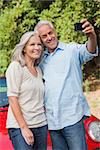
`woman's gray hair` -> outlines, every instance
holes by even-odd
[[[39,34],[35,31],[29,31],[31,32],[27,32],[23,34],[21,38],[19,43],[15,46],[14,51],[13,49],[12,61],[17,61],[23,66],[25,66],[25,61],[24,57],[23,50],[25,46],[31,37],[32,36],[36,35],[34,34]]]
[[[53,29],[55,29],[52,23],[46,20],[43,20],[39,21],[36,25],[34,29],[34,31],[38,31],[39,28],[43,25],[47,25],[51,27]]]

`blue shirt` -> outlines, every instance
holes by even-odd
[[[44,54],[42,61],[41,60],[40,66],[43,71],[43,78],[45,82],[45,103],[47,118],[48,122],[48,126],[50,130],[56,130],[61,129],[67,126],[72,125],[79,121],[83,116],[84,115],[90,115],[89,107],[85,98],[83,94],[82,83],[82,74],[81,65],[87,61],[88,61],[94,57],[92,56],[97,56],[97,54],[93,54],[88,52],[86,48],[86,44],[79,44],[73,43],[67,44],[59,42],[58,46],[53,53],[48,53],[48,51],[45,51]]]

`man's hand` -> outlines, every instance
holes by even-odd
[[[94,30],[94,28],[91,24],[91,23],[86,20],[88,19],[82,19],[81,21],[82,25],[83,23],[82,28],[85,28],[81,31],[86,34],[88,38],[87,46],[87,50],[91,53],[95,53],[96,52],[97,40],[96,34]]]
[[[82,19],[81,21],[82,25],[83,23],[82,28],[85,28],[81,31],[84,32],[88,37],[92,36],[96,36],[94,29],[94,28],[89,21],[86,20],[88,19]]]

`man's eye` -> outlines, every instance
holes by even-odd
[[[43,35],[42,38],[46,38],[46,35]]]
[[[52,32],[49,32],[49,35],[52,35]]]

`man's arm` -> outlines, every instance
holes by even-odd
[[[87,50],[91,53],[95,53],[96,48],[97,44],[97,39],[96,34],[94,30],[94,27],[90,24],[91,23],[86,20],[88,19],[84,19],[80,21],[82,22],[80,23],[83,23],[82,28],[84,28],[82,32],[86,34],[88,38],[87,46]]]

